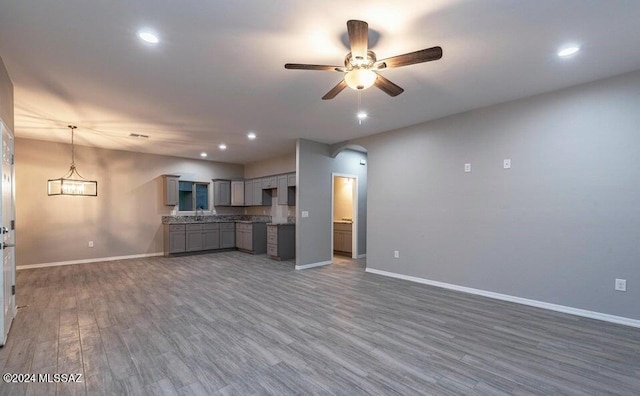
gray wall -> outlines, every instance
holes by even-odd
[[[0,120],[4,121],[4,122],[13,133],[15,133],[14,124],[14,114],[13,91],[13,85],[3,62],[0,57]]]
[[[76,164],[81,174],[89,179],[98,181],[98,197],[47,196],[47,179],[63,176],[70,166],[70,145],[17,138],[16,143],[16,201],[17,265],[25,265],[162,252],[162,234],[161,215],[168,215],[173,207],[163,205],[162,186],[162,174],[178,174],[185,180],[210,182],[214,178],[242,178],[244,173],[243,165],[104,149],[76,146]],[[242,208],[216,208],[219,213],[242,212]],[[94,240],[95,248],[88,248],[88,240]]]
[[[367,148],[369,160],[368,244],[367,267],[376,269],[640,320],[640,146],[640,71],[613,78],[463,114],[355,141]],[[614,278],[627,279],[627,293],[614,291]],[[512,159],[512,169],[504,170],[501,164],[504,158]],[[472,162],[472,173],[463,173],[463,165]],[[400,259],[393,259],[393,250],[400,250]]]
[[[367,154],[350,150],[343,151],[334,158],[331,157],[331,147],[325,144],[301,139],[297,143],[297,172],[298,178],[297,199],[296,252],[296,265],[302,265],[318,263],[332,260],[331,243],[331,235],[333,223],[331,215],[332,195],[331,197],[332,173],[352,174],[358,176],[359,189],[358,218],[358,254],[365,254],[366,250],[367,214],[367,166],[360,165],[360,159],[367,159]],[[301,218],[301,211],[309,211],[309,218]]]

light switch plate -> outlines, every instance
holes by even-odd
[[[621,291],[626,292],[626,280],[624,279],[615,279],[615,290],[617,291]]]
[[[467,173],[471,172],[471,163],[465,163],[464,165],[464,169],[465,173]]]
[[[301,211],[301,217],[304,218],[308,218],[309,216],[309,212],[307,211]]]
[[[503,168],[506,169],[510,169],[511,167],[511,159],[504,159],[503,162]]]

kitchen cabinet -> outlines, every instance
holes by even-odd
[[[270,176],[262,179],[262,189],[272,189],[277,188],[277,182],[278,184],[277,176]]]
[[[231,206],[244,206],[244,191],[245,183],[241,179],[237,181],[231,181]]]
[[[163,189],[164,205],[171,206],[178,205],[179,201],[179,175],[162,175],[163,179]]]
[[[229,180],[213,179],[214,189],[214,206],[231,206],[231,181]]]
[[[277,260],[286,260],[295,258],[295,224],[269,224],[267,227],[267,255],[271,258]]]
[[[235,223],[231,222],[227,223],[200,223],[178,224],[164,224],[164,252],[165,256],[178,253],[192,252],[223,249],[235,248]]]
[[[221,239],[220,232],[219,223],[206,223],[202,225],[202,250],[208,250],[219,249],[221,244]]]
[[[292,173],[287,175],[287,182],[289,187],[295,187],[296,185],[296,174],[294,173]]]
[[[253,203],[254,206],[271,206],[272,202],[272,197],[269,190],[264,190],[261,188],[262,180],[263,179],[259,179],[254,181],[254,187],[253,194],[254,192]]]
[[[266,223],[236,223],[236,247],[240,250],[254,254],[266,253]]]
[[[181,253],[186,251],[185,225],[181,224],[174,224],[170,225],[164,225],[164,243],[165,255],[177,253]]]
[[[202,224],[186,224],[186,251],[190,252],[203,250],[202,237]]]
[[[288,175],[282,175],[278,176],[277,189],[277,197],[279,205],[288,205],[292,206],[295,205],[295,189],[288,186]]]
[[[234,248],[236,244],[235,241],[235,223],[232,222],[228,223],[219,223],[220,231],[220,248],[223,249],[230,248]]]
[[[352,252],[352,223],[334,223],[334,251],[340,253],[348,253],[350,256]]]
[[[254,181],[252,180],[245,180],[244,185],[244,205],[247,206],[253,206],[257,204],[255,203],[254,202]]]

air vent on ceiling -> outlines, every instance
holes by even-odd
[[[140,134],[136,133],[130,133],[129,137],[143,138],[148,139],[149,137],[149,135]]]

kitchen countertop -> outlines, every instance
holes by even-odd
[[[203,216],[202,220],[196,220],[194,215],[190,215],[186,216],[162,216],[162,224],[193,224],[216,223],[227,223],[231,222],[238,223],[266,223],[271,221],[271,216],[261,216],[239,215],[207,215]]]
[[[276,223],[270,222],[266,224],[269,226],[285,226],[287,225],[291,226],[295,226],[295,223],[291,222],[282,222]]]
[[[335,221],[332,223],[337,224],[353,224],[353,222],[351,221]]]

